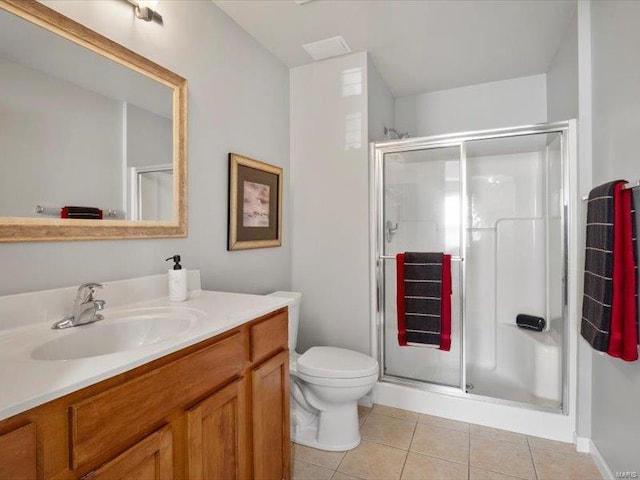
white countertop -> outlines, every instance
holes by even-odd
[[[288,305],[291,300],[279,297],[205,291],[194,291],[188,301],[171,304],[165,297],[103,310],[105,320],[95,324],[59,330],[51,330],[51,321],[34,323],[23,327],[0,331],[0,420],[4,419],[129,370],[224,332],[258,317]],[[37,360],[31,357],[33,350],[51,340],[73,334],[76,329],[91,328],[109,322],[109,315],[127,309],[145,307],[169,307],[197,309],[204,314],[188,330],[167,340],[125,351],[92,357],[68,360]]]

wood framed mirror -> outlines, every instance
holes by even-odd
[[[186,237],[187,232],[187,80],[34,0],[0,0],[0,242]],[[143,188],[131,188],[139,172],[152,172],[157,165],[163,165],[162,174],[145,175]]]

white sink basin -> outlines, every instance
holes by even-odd
[[[96,323],[75,327],[60,331],[60,337],[42,344],[31,352],[31,358],[38,360],[69,360],[93,357],[125,351],[155,344],[166,340],[170,340],[188,331],[205,314],[197,309],[182,307],[157,307],[153,308],[131,309],[112,313],[104,312],[105,319]]]

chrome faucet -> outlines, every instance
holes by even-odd
[[[63,329],[96,322],[104,319],[103,315],[96,312],[103,310],[106,301],[94,299],[95,289],[104,287],[104,285],[97,283],[87,283],[80,286],[77,293],[72,312],[63,319],[56,322],[52,325],[52,329]]]

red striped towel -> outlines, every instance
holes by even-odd
[[[401,253],[396,255],[397,281],[397,295],[396,299],[398,332],[398,341],[400,346],[414,345],[419,344],[438,346],[439,350],[450,351],[451,345],[451,317],[452,313],[451,304],[452,285],[451,272],[451,255],[442,255],[442,264],[439,279],[442,283],[440,298],[440,304],[439,333],[427,332],[421,332],[413,330],[407,333],[405,283],[405,254]]]

